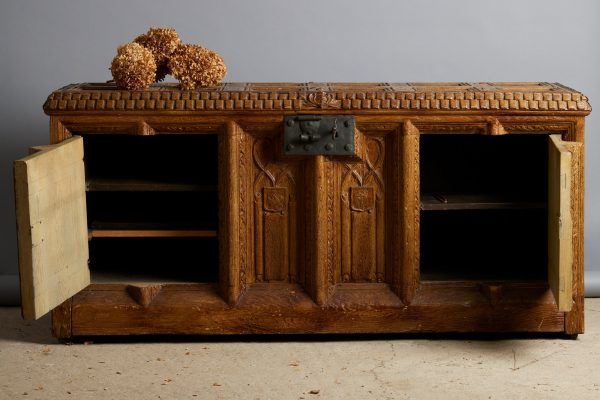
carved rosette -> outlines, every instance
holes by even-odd
[[[300,98],[302,101],[302,107],[305,108],[322,108],[320,109],[331,108],[337,109],[341,108],[341,101],[336,98],[335,94],[331,93],[323,92],[317,92],[315,93],[310,93],[301,95]]]

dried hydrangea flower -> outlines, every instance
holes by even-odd
[[[171,56],[169,62],[169,67],[173,76],[179,80],[182,89],[186,90],[190,90],[197,87],[212,86],[217,84],[225,77],[227,70],[224,62],[218,53],[194,44],[181,44]]]
[[[156,73],[156,64],[152,52],[139,44],[135,43],[128,43],[119,47],[117,51],[117,56],[112,60],[111,69],[112,75],[118,87],[130,90],[138,90],[147,88],[154,80]]]
[[[151,27],[148,32],[139,36],[134,39],[134,42],[140,44],[151,51],[153,55],[157,66],[157,70],[155,80],[157,82],[163,80],[167,74],[171,74],[168,65],[169,58],[181,43],[181,41],[178,34],[174,28],[165,28]]]

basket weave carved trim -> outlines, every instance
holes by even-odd
[[[372,83],[311,83],[223,83],[218,86],[189,91],[179,90],[175,84],[156,84],[145,90],[136,91],[120,90],[112,83],[84,83],[68,85],[50,94],[44,105],[44,111],[48,114],[78,111],[260,111],[287,110],[294,111],[320,109],[359,110],[392,110],[475,111],[480,110],[511,111],[565,111],[590,113],[591,108],[587,97],[581,93],[557,83],[534,82],[530,83]]]

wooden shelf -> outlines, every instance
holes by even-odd
[[[150,221],[146,222],[138,221],[119,221],[93,220],[89,226],[89,229],[94,230],[129,230],[133,231],[137,230],[144,231],[212,231],[216,230],[217,221],[198,221],[198,220],[189,222],[183,221]]]
[[[421,272],[420,277],[420,282],[475,282],[518,283],[530,283],[547,284],[547,279],[540,278],[540,276],[535,274],[528,275],[506,275],[498,276],[492,273],[485,271],[477,271],[473,272],[472,270],[451,267],[444,269],[441,267],[436,268],[424,267],[428,272]]]
[[[178,182],[171,182],[136,179],[124,179],[102,178],[94,178],[86,181],[86,191],[167,191],[190,192],[217,192],[217,185],[204,185],[192,183]]]
[[[121,272],[117,271],[91,271],[91,284],[192,284],[197,282],[192,279],[188,279],[185,277],[176,277],[164,276],[164,274],[138,273],[133,273],[125,268]]]
[[[546,208],[547,204],[541,201],[534,201],[530,199],[520,199],[512,197],[480,194],[439,194],[422,194],[420,209],[424,211],[464,210],[503,209],[542,209]]]
[[[110,237],[114,238],[119,237],[217,237],[217,234],[216,230],[125,230],[121,229],[117,230],[111,230],[91,229],[89,232],[89,238],[105,238]]]

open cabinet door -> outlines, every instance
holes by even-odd
[[[85,176],[83,158],[83,138],[74,137],[55,145],[37,148],[35,153],[14,162],[14,173],[19,263],[20,270],[22,314],[25,319],[36,319],[42,316],[90,284],[90,275],[88,265],[88,242],[85,191]]]
[[[579,155],[571,153],[579,148],[575,146],[569,146],[570,142],[563,142],[560,135],[550,135],[549,140],[548,204],[548,275],[550,287],[554,295],[559,311],[570,311],[572,306],[573,242],[573,217],[571,213],[571,194],[573,159]]]

